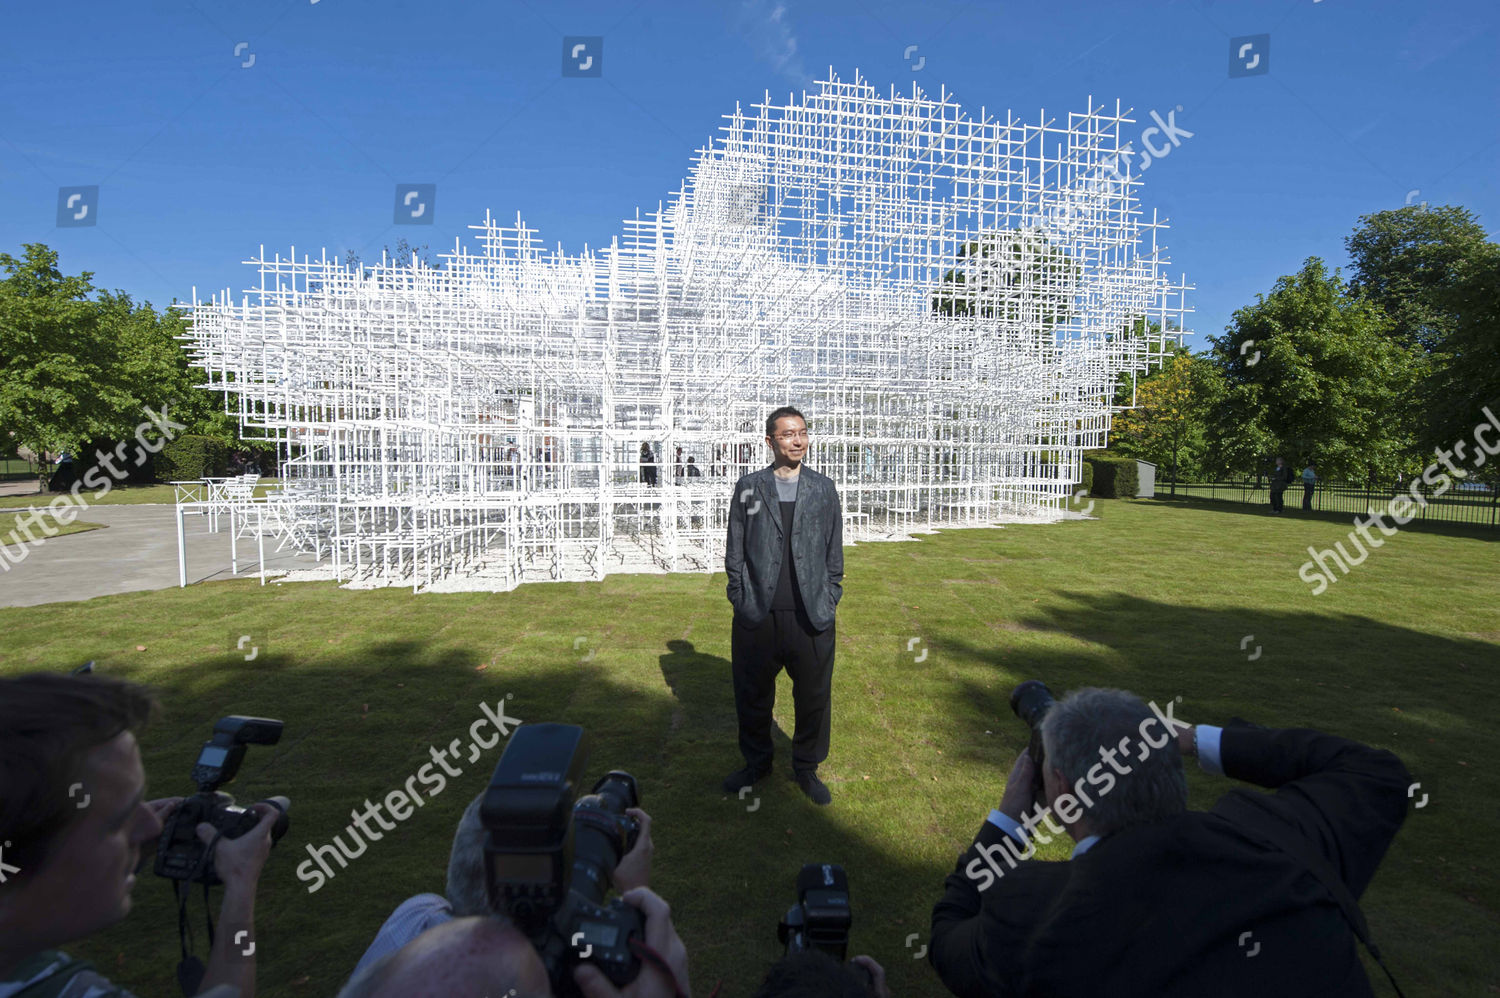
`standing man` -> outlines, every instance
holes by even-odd
[[[731,640],[733,680],[744,766],[725,779],[722,789],[731,794],[755,783],[770,770],[773,754],[771,729],[776,677],[784,665],[792,681],[795,710],[792,775],[800,788],[817,804],[828,804],[832,796],[815,771],[828,754],[831,716],[830,692],[835,643],[835,608],[843,592],[842,509],[834,483],[826,476],[801,464],[810,444],[805,419],[795,408],[781,407],[767,417],[765,439],[775,458],[769,467],[740,477],[731,500],[725,556],[728,598],[734,609]]]
[[[1277,455],[1270,479],[1270,503],[1271,513],[1280,514],[1284,508],[1284,493],[1291,481],[1291,470],[1283,457]]]
[[[1313,510],[1313,494],[1317,480],[1317,476],[1314,463],[1310,460],[1301,473],[1301,478],[1304,490],[1302,509],[1307,512]]]

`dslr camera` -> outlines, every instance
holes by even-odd
[[[797,880],[798,899],[778,926],[778,938],[785,946],[785,954],[789,955],[814,949],[823,951],[841,963],[846,959],[852,915],[846,871],[841,865],[812,863],[802,867]]]
[[[639,804],[637,782],[628,772],[612,771],[595,783],[590,794],[578,796],[590,739],[581,727],[555,723],[523,724],[513,731],[481,802],[480,816],[486,830],[485,859],[488,896],[492,910],[505,913],[529,937],[547,969],[555,995],[579,996],[570,969],[584,961],[598,968],[618,988],[636,978],[642,965],[632,946],[643,939],[644,924],[642,912],[617,898],[604,904],[616,865],[638,840],[639,824],[624,811]]]
[[[212,824],[224,838],[235,839],[254,829],[261,819],[255,811],[235,806],[233,797],[217,789],[234,778],[243,759],[246,744],[277,744],[283,729],[282,721],[236,715],[220,719],[215,725],[212,738],[204,743],[191,774],[198,792],[184,800],[167,820],[158,844],[154,872],[169,879],[215,885],[222,883],[214,868],[212,852],[198,838],[195,829],[199,822]],[[272,828],[272,844],[287,832],[289,800],[284,796],[273,796],[260,802],[271,804],[280,812]]]
[[[1042,800],[1044,795],[1043,773],[1044,750],[1041,729],[1043,719],[1056,701],[1049,688],[1041,680],[1028,680],[1015,687],[1010,697],[1010,703],[1013,713],[1030,727],[1030,738],[1028,753],[1034,766],[1033,787],[1035,799]]]

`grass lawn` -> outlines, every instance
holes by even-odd
[[[175,500],[175,487],[169,484],[147,485],[117,485],[102,497],[96,499],[92,492],[86,489],[79,494],[91,505],[144,504],[173,504]],[[0,509],[26,508],[50,503],[59,493],[35,493],[28,495],[0,497]],[[279,487],[280,479],[264,479],[256,486],[254,497],[264,496],[269,488]]]
[[[65,525],[57,521],[53,515],[49,513],[41,516],[36,520],[28,519],[26,524],[32,535],[42,539],[54,536],[62,536],[101,528],[106,525],[78,520],[74,520]],[[0,540],[11,544],[26,543],[23,534],[17,534],[15,538],[11,537],[12,531],[16,528],[17,522],[28,514],[22,513],[14,513],[0,512]]]
[[[738,764],[723,575],[613,576],[598,584],[532,584],[507,594],[414,595],[407,589],[348,592],[327,584],[265,586],[239,581],[0,611],[0,672],[61,671],[96,658],[98,671],[152,684],[168,711],[144,736],[151,796],[186,794],[195,753],[218,717],[236,712],[285,720],[279,746],[251,747],[233,791],[243,803],[277,792],[292,797],[291,829],[266,866],[256,913],[263,994],[332,996],[395,904],[418,891],[441,891],[453,827],[469,799],[485,787],[501,748],[459,762],[461,776],[311,896],[294,874],[308,844],[325,845],[349,823],[351,810],[401,787],[429,759],[428,748],[467,738],[485,700],[526,721],[559,720],[584,725],[594,738],[589,780],[614,767],[635,773],[655,825],[654,887],[671,902],[700,996],[722,977],[729,995],[747,995],[779,951],[775,925],[791,903],[801,863],[838,862],[848,868],[855,911],[851,953],[869,953],[886,966],[894,995],[945,993],[916,946],[925,941],[942,880],[1000,795],[1005,774],[1028,734],[1006,705],[1016,682],[1043,677],[1056,691],[1089,685],[1122,686],[1159,703],[1181,696],[1178,717],[1220,723],[1235,715],[1274,726],[1317,726],[1399,753],[1430,802],[1410,815],[1363,900],[1373,934],[1408,995],[1472,995],[1500,989],[1500,863],[1492,850],[1500,772],[1493,758],[1500,642],[1500,538],[1403,531],[1318,598],[1297,575],[1308,547],[1346,538],[1348,522],[1270,517],[1258,509],[1097,500],[1094,521],[929,535],[918,542],[850,547],[834,683],[833,752],[822,769],[835,803],[817,809],[789,781],[790,742],[778,732],[776,773],[755,788],[758,806],[721,794],[718,782]],[[73,950],[139,994],[175,994],[176,923],[167,885],[142,876],[130,919]],[[1191,806],[1204,809],[1231,784],[1190,768]],[[783,675],[776,713],[781,732],[792,731],[790,685]],[[242,633],[260,650],[249,663],[233,648]],[[203,954],[201,893],[191,912]],[[1054,841],[1042,858],[1065,859],[1066,847]]]

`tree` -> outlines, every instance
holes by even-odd
[[[1260,472],[1277,453],[1294,463],[1312,457],[1326,476],[1395,475],[1412,451],[1417,382],[1428,367],[1419,347],[1403,345],[1390,335],[1391,321],[1372,301],[1351,294],[1336,270],[1329,275],[1321,259],[1312,256],[1297,274],[1281,277],[1268,295],[1257,295],[1257,304],[1237,310],[1224,335],[1213,338],[1212,362],[1224,379],[1224,390],[1207,417],[1212,435],[1217,438],[1216,463],[1224,469]]]
[[[1500,246],[1489,242],[1482,251],[1459,263],[1444,303],[1453,318],[1453,324],[1441,351],[1433,360],[1433,373],[1422,386],[1427,418],[1419,430],[1424,452],[1430,454],[1435,446],[1451,447],[1456,441],[1468,438],[1479,423],[1486,421],[1484,407],[1500,415]],[[1480,477],[1490,481],[1500,480],[1500,461],[1487,462]]]
[[[442,269],[445,262],[437,257],[426,243],[419,246],[412,245],[403,235],[394,246],[387,245],[383,247],[383,254],[389,266],[404,267],[410,266],[414,256],[426,267],[432,269]],[[355,249],[347,249],[343,258],[345,265],[352,269],[368,269],[374,264],[367,264]]]
[[[1392,321],[1391,334],[1405,345],[1416,345],[1429,352],[1440,352],[1458,322],[1454,292],[1465,264],[1483,256],[1486,247],[1493,247],[1470,211],[1456,206],[1427,207],[1410,206],[1363,216],[1345,244],[1351,259],[1350,291],[1380,307]]]
[[[235,418],[225,413],[222,395],[198,387],[205,379],[203,372],[194,369],[179,337],[187,331],[188,321],[180,310],[170,307],[158,314],[150,303],[135,303],[125,291],[99,292],[98,303],[101,325],[118,344],[120,372],[130,394],[129,417],[133,427],[148,406],[158,411],[165,405],[171,405],[173,419],[188,426],[187,433],[216,438],[227,446],[235,446],[238,434]]]
[[[946,272],[931,303],[934,314],[999,318],[1008,323],[1038,323],[1042,329],[1050,329],[1066,321],[1071,314],[1081,269],[1062,247],[1055,246],[1042,231],[1030,229],[1013,229],[986,235],[966,244],[959,251],[957,264]]]
[[[8,276],[0,282],[0,428],[15,442],[39,454],[78,450],[90,440],[124,434],[123,416],[131,409],[131,399],[119,366],[119,347],[101,323],[100,310],[87,296],[93,291],[90,272],[67,277],[58,268],[58,254],[41,243],[25,244],[23,260],[0,252],[0,267]]]
[[[1206,359],[1194,357],[1187,348],[1178,346],[1162,366],[1137,383],[1135,408],[1123,410],[1114,419],[1111,444],[1113,449],[1126,456],[1139,457],[1170,469],[1173,495],[1184,470],[1191,474],[1199,472],[1206,447],[1207,415],[1224,389],[1219,373]]]

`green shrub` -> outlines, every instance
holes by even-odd
[[[227,464],[227,447],[217,439],[205,436],[186,435],[170,440],[155,457],[155,474],[160,481],[188,481],[206,477],[223,475]]]
[[[1093,465],[1085,458],[1081,465],[1081,480],[1078,488],[1075,492],[1081,490],[1087,494],[1091,491],[1094,479],[1094,472]]]
[[[1104,498],[1134,498],[1139,490],[1139,479],[1136,459],[1105,453],[1084,457],[1092,470],[1091,495]]]

